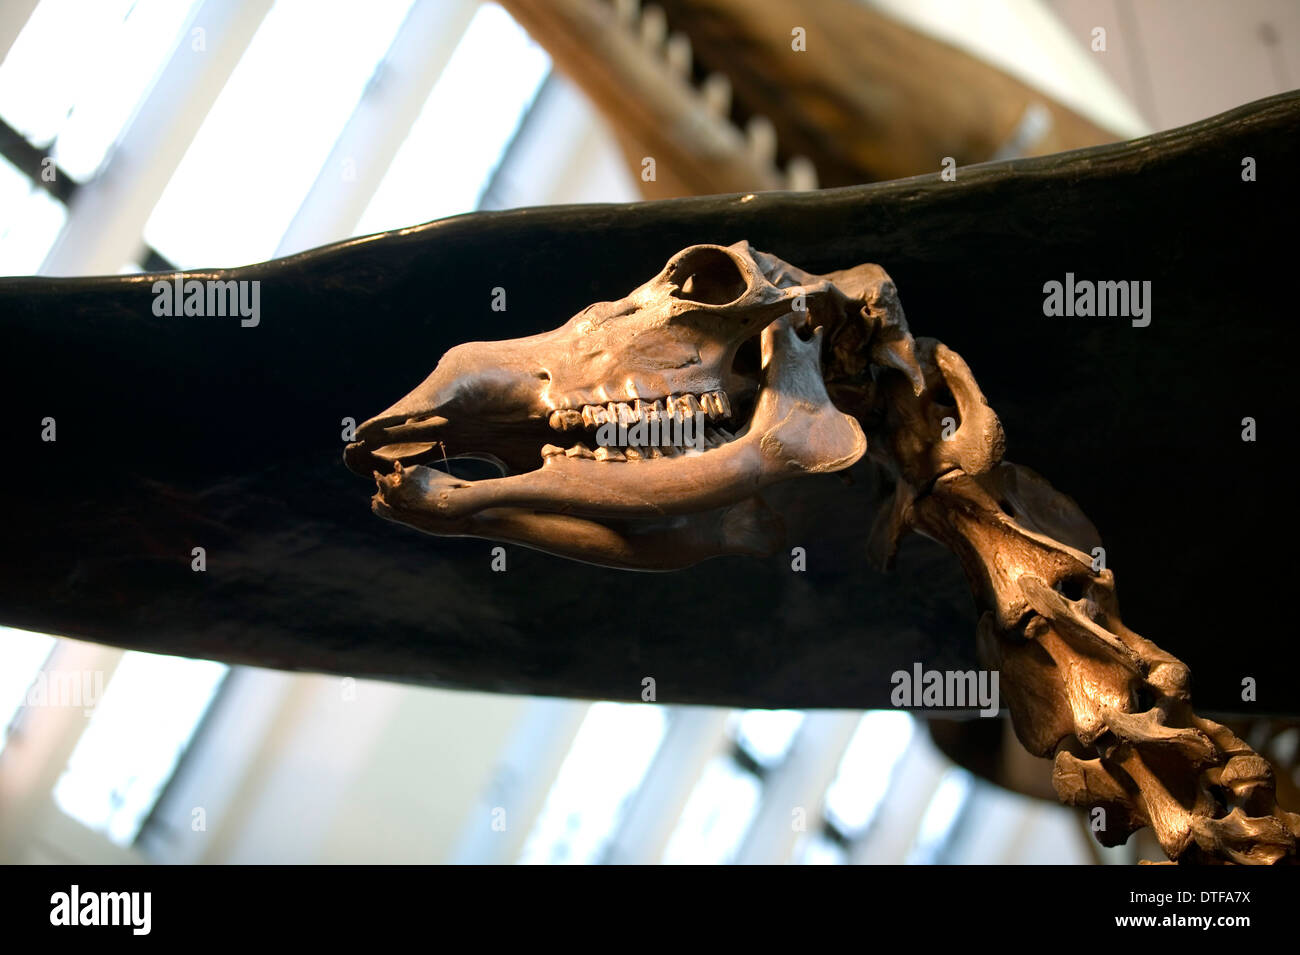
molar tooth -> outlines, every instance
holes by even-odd
[[[651,460],[664,457],[662,450],[658,447],[652,446],[643,453],[646,458]]]
[[[594,454],[595,459],[599,461],[627,461],[626,457],[619,449],[603,446],[597,448]]]
[[[596,414],[599,406],[591,405],[584,405],[581,415],[583,424],[589,428],[597,425]]]
[[[724,391],[719,390],[714,393],[714,397],[719,406],[721,412],[724,417],[730,417],[732,412],[728,397]]]
[[[583,458],[592,459],[596,456],[581,442],[579,442],[563,453],[570,458]]]
[[[615,409],[617,420],[620,426],[626,426],[634,422],[637,418],[627,403],[618,403],[617,405],[611,404],[611,409]]]
[[[557,455],[561,455],[565,453],[564,449],[558,446],[548,443],[543,446],[541,450],[541,457],[546,458]]]
[[[650,404],[647,416],[647,421],[658,421],[664,416],[664,404],[658,398]]]
[[[569,430],[579,426],[584,422],[582,413],[572,409],[560,409],[552,412],[549,418],[549,424],[552,429],[559,431]]]
[[[682,396],[678,403],[678,408],[683,408],[688,414],[695,415],[701,414],[704,410],[695,395],[691,394],[687,394]]]
[[[678,456],[679,452],[677,448],[670,444],[664,444],[661,450],[662,457],[671,458]]]
[[[721,416],[721,409],[713,392],[707,392],[700,395],[700,403],[709,419],[713,419]]]
[[[628,461],[637,461],[642,460],[644,456],[641,450],[635,447],[629,447],[625,449],[625,454]]]

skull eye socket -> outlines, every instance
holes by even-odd
[[[749,287],[745,276],[732,256],[723,249],[706,247],[689,251],[677,262],[669,277],[672,282],[678,286],[678,290],[672,293],[674,297],[708,305],[724,305],[732,303],[742,297]]]

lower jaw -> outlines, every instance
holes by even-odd
[[[461,522],[485,511],[504,508],[612,519],[642,519],[691,514],[733,504],[757,491],[763,484],[762,452],[752,436],[700,453],[691,451],[678,454],[674,459],[658,459],[615,465],[568,454],[548,456],[539,468],[527,473],[476,481],[454,477],[441,470],[418,465],[403,466],[380,476],[377,500],[395,511],[427,510],[437,521]]]

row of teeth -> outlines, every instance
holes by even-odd
[[[685,394],[651,402],[638,399],[633,402],[610,402],[606,405],[585,405],[582,410],[568,409],[553,411],[549,418],[549,426],[556,431],[565,431],[583,427],[596,428],[611,422],[627,427],[641,420],[648,422],[674,420],[680,423],[687,417],[703,414],[712,420],[730,418],[731,407],[725,392],[713,391],[699,395]]]
[[[659,446],[599,447],[593,451],[579,442],[567,450],[552,444],[545,444],[540,452],[543,458],[562,455],[567,457],[619,462],[624,461],[652,460],[658,458],[668,458],[699,453],[694,447],[678,448],[671,445]],[[703,443],[706,450],[720,447],[735,439],[734,435],[722,428],[705,430]]]

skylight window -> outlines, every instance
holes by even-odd
[[[543,808],[525,844],[520,861],[529,864],[598,863],[660,747],[668,725],[664,708],[651,704],[621,704],[604,702],[592,704],[562,765]]]
[[[838,831],[848,837],[859,835],[867,828],[888,791],[895,766],[911,743],[915,729],[915,720],[906,712],[894,710],[865,712],[841,760],[836,776],[827,790],[825,801],[825,815]]]
[[[33,183],[30,179],[0,156],[0,275],[24,275],[36,273],[61,230],[67,217],[65,206]]]
[[[193,734],[229,669],[221,663],[130,651],[123,656],[55,788],[54,797],[58,806],[67,814],[121,846],[130,846],[174,771]]]
[[[550,58],[504,10],[495,4],[485,4],[477,11],[361,219],[356,234],[367,234],[401,228],[476,209],[493,173],[550,68]]]
[[[92,178],[164,65],[197,4],[196,0],[41,0],[0,66],[0,116],[35,146],[50,150],[51,157],[77,182]]]
[[[734,718],[733,734],[737,744],[756,764],[766,769],[773,767],[781,762],[789,752],[798,731],[804,722],[805,714],[801,711],[752,709],[739,712]]]
[[[279,0],[266,17],[199,130],[143,230],[146,242],[181,268],[238,266],[271,257],[388,49],[413,0],[372,0],[364,4],[315,0]]]
[[[709,762],[696,785],[666,846],[662,862],[666,864],[725,864],[733,861],[758,810],[762,793],[762,784],[759,779],[729,756],[718,756]]]
[[[0,750],[1,752],[28,696],[29,690],[57,642],[55,637],[0,626]]]

